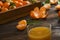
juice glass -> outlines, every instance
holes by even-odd
[[[51,40],[51,25],[49,24],[50,25],[46,24],[32,24],[27,26],[28,39],[29,40]]]

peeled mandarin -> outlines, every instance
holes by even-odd
[[[40,9],[40,11],[45,11],[46,9],[46,8],[42,6]]]
[[[18,22],[19,26],[21,24],[27,26],[27,21],[26,20],[22,20]]]
[[[40,18],[46,18],[46,8],[45,7],[41,7],[40,9],[40,13],[38,14],[40,14]]]
[[[17,26],[15,27],[19,30],[24,30],[25,29],[27,25],[27,21],[26,20],[23,20],[19,21]]]
[[[0,2],[0,6],[3,6],[3,2],[1,0]]]
[[[24,25],[18,25],[15,27],[19,30],[23,30],[27,27]]]
[[[31,3],[28,1],[23,1],[23,3],[22,1],[23,5],[26,5]]]
[[[3,5],[3,7],[8,8],[9,8],[10,4],[9,2],[5,2]]]
[[[16,1],[14,1],[14,2],[17,8],[18,7],[23,6],[23,3]]]
[[[9,11],[8,10],[8,8],[5,8],[3,6],[1,12]]]
[[[39,9],[40,8],[36,7],[34,9],[35,12],[39,13]]]
[[[31,11],[30,13],[30,17],[34,19],[39,19],[40,17],[39,18],[39,13],[35,12],[36,11]]]

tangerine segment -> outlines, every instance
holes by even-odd
[[[27,25],[27,21],[26,20],[22,20],[18,22],[19,26],[21,24],[26,26]]]
[[[19,21],[17,26],[15,27],[19,30],[24,30],[25,29],[27,25],[27,21],[26,20],[23,20]]]
[[[45,11],[47,9],[45,7],[41,7],[40,10],[41,11]]]
[[[3,2],[1,0],[0,2],[0,6],[3,6]]]
[[[8,10],[8,8],[5,8],[3,6],[1,12],[9,11]]]
[[[35,12],[39,13],[39,9],[40,8],[36,7],[34,9]]]
[[[8,8],[9,8],[10,4],[9,2],[5,2],[3,5],[3,7]]]
[[[23,3],[22,1],[23,5],[30,4],[30,2],[28,1],[23,1]]]
[[[46,18],[47,16],[46,12],[46,8],[45,7],[41,7],[40,9],[40,13],[38,14],[40,14],[40,18]]]
[[[39,18],[39,13],[35,12],[36,11],[31,11],[30,13],[30,17],[34,19],[39,19],[40,17]]]
[[[22,2],[23,2],[23,0],[17,0],[15,1]]]
[[[17,8],[18,7],[23,6],[23,3],[16,1],[14,1],[14,2]]]
[[[19,30],[23,30],[27,27],[24,25],[18,25],[15,27]]]
[[[44,27],[36,27],[31,29],[30,29],[28,33],[29,38],[32,40],[50,40],[50,37],[51,33],[49,29],[50,28]]]

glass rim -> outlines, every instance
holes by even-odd
[[[48,27],[49,29],[52,30],[52,24],[46,24],[46,25],[45,24],[43,25],[43,24],[29,24],[29,25],[27,25],[27,32],[29,29],[30,26],[35,26],[36,27],[42,26],[43,27],[44,26],[44,27],[50,26]],[[36,26],[35,25],[36,25]]]

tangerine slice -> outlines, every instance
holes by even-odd
[[[38,14],[40,14],[40,18],[46,18],[46,8],[45,7],[41,7],[40,9],[40,13]]]
[[[22,25],[18,25],[15,27],[19,30],[23,30],[27,27],[23,25]]]
[[[5,8],[3,6],[1,12],[9,11],[8,10],[8,8]]]
[[[3,6],[3,2],[1,0],[0,2],[0,6]]]
[[[46,9],[46,8],[42,6],[40,9],[40,11],[45,11]]]
[[[40,8],[36,7],[34,9],[35,12],[39,13],[39,9]]]
[[[19,25],[22,24],[26,26],[27,25],[27,21],[26,20],[22,20],[18,22]]]
[[[15,27],[19,30],[24,30],[25,29],[27,25],[27,21],[26,20],[23,20],[19,21],[17,26]]]
[[[34,19],[39,19],[40,17],[39,18],[39,13],[35,12],[36,11],[31,11],[30,13],[30,17]]]

